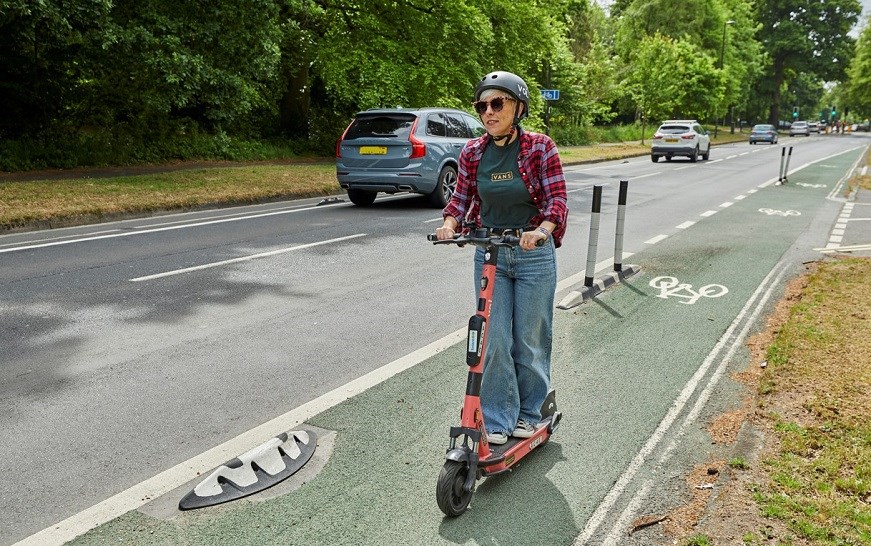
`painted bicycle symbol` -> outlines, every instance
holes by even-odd
[[[677,278],[666,276],[655,277],[648,285],[661,291],[656,297],[666,299],[671,296],[687,300],[679,302],[684,304],[691,305],[695,303],[702,297],[713,298],[720,297],[729,292],[725,286],[717,284],[711,284],[700,287],[696,292],[690,283],[680,283]]]
[[[798,216],[802,214],[798,211],[794,210],[789,210],[783,211],[774,209],[766,208],[759,208],[759,212],[766,214],[770,216],[775,215],[787,217],[785,216]]]
[[[812,184],[804,183],[798,182],[800,183],[796,183],[796,185],[811,188],[825,188],[828,187],[824,184]]]

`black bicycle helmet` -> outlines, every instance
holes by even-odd
[[[527,116],[529,109],[529,89],[524,80],[515,74],[503,71],[494,71],[484,76],[477,84],[475,90],[475,101],[480,100],[481,94],[488,89],[499,89],[508,93],[524,105],[523,111],[518,117],[515,109],[515,125]]]

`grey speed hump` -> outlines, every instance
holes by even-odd
[[[222,465],[200,483],[179,501],[179,510],[187,510],[210,506],[238,499],[258,492],[277,484],[294,474],[307,463],[315,451],[317,438],[315,432],[308,430],[300,430],[282,434]]]

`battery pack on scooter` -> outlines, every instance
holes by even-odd
[[[486,324],[486,319],[479,315],[473,315],[469,321],[467,347],[467,353],[466,362],[468,366],[476,366],[480,361],[483,348],[483,341]]]

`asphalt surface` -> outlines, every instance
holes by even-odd
[[[727,376],[747,363],[742,343],[777,297],[785,281],[802,270],[802,262],[871,242],[871,208],[862,193],[847,200],[835,193],[838,182],[849,172],[867,146],[862,139],[844,139],[840,154],[820,157],[796,170],[785,185],[736,180],[722,163],[671,164],[680,171],[651,189],[633,181],[632,197],[640,208],[655,210],[644,216],[643,229],[629,221],[627,250],[636,252],[625,261],[640,264],[641,272],[581,307],[556,313],[554,375],[559,405],[566,418],[551,442],[522,462],[515,473],[481,482],[469,512],[460,518],[442,519],[433,497],[449,425],[456,421],[465,379],[461,342],[453,330],[463,319],[452,319],[438,351],[385,381],[307,417],[304,426],[315,427],[322,441],[311,467],[277,492],[197,512],[179,513],[173,505],[196,481],[196,477],[153,500],[146,497],[75,543],[198,544],[384,544],[495,544],[650,543],[661,538],[648,533],[625,537],[629,519],[676,500],[675,478],[688,460],[704,459],[712,448],[703,430],[705,421],[736,402],[740,390]],[[690,171],[701,183],[717,181],[707,210],[691,200],[692,190],[669,194],[669,202],[659,202],[664,189]],[[612,183],[643,165],[631,162],[623,167],[578,171],[580,192],[590,189],[579,180]],[[576,287],[583,259],[567,249],[561,252],[561,294]],[[336,357],[334,330],[323,334],[304,356],[328,367]],[[406,305],[370,311],[373,321],[393,316],[395,332],[409,335],[401,323],[416,320]],[[438,261],[467,268],[467,262],[448,253],[457,249],[426,247],[416,250],[422,262]],[[771,164],[777,150],[751,152],[736,145],[732,159]],[[258,303],[234,296],[221,303],[239,314],[261,312]],[[63,525],[32,537],[32,544],[48,544],[65,536]],[[375,252],[354,268],[375,268],[388,257]],[[662,288],[669,278],[690,286],[670,295]],[[426,298],[439,300],[447,285],[429,285]],[[400,284],[421,270],[396,272],[390,282]],[[345,288],[330,305],[340,306],[355,293]],[[350,313],[361,315],[376,301],[365,299]],[[584,226],[582,206],[573,211],[574,225]],[[156,333],[168,337],[180,332],[179,323]],[[455,313],[456,305],[444,305],[439,321]],[[382,334],[371,343],[392,345],[389,334]],[[262,322],[241,336],[257,339]],[[232,339],[221,350],[246,350]],[[306,291],[314,301],[329,289]],[[179,244],[168,239],[154,243],[164,248]],[[194,280],[183,292],[199,293]],[[331,253],[315,253],[316,260],[330,259]],[[343,385],[340,372],[329,385]],[[172,417],[183,427],[185,414]],[[53,267],[49,259],[34,268]],[[179,305],[168,297],[165,306]],[[316,305],[307,314],[313,321]]]

